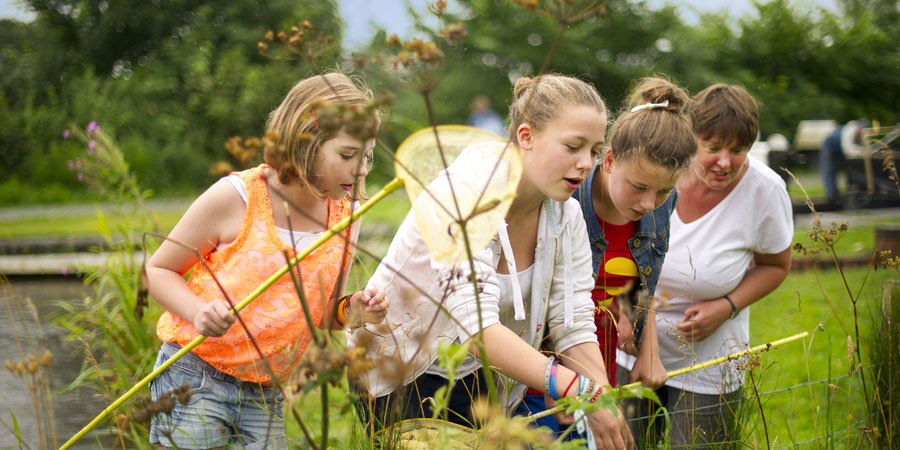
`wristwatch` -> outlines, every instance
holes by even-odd
[[[727,300],[730,305],[732,309],[731,316],[730,314],[730,319],[735,319],[738,315],[739,311],[736,306],[732,299],[727,294],[722,297]]]

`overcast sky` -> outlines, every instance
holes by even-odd
[[[412,22],[407,13],[406,1],[400,0],[337,0],[343,17],[347,24],[345,44],[350,48],[357,47],[365,43],[371,38],[375,24],[382,26],[402,36],[408,36],[412,31]],[[734,17],[739,17],[755,11],[751,0],[647,0],[651,7],[658,7],[667,3],[679,5],[682,16],[688,23],[696,23],[700,14],[725,10]],[[33,15],[26,11],[21,0],[0,0],[0,18],[7,17],[30,21]],[[836,0],[791,0],[792,4],[800,8],[811,9],[821,7],[836,10]],[[419,5],[428,5],[428,0],[409,0],[408,3]],[[450,0],[451,8],[454,2]]]

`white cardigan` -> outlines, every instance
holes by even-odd
[[[481,315],[480,322],[474,284],[470,283],[471,266],[466,262],[449,270],[431,262],[414,217],[414,211],[410,211],[398,230],[384,258],[369,281],[367,288],[379,287],[391,302],[385,322],[355,330],[348,338],[348,346],[363,346],[377,366],[362,376],[362,383],[372,397],[384,396],[419,377],[437,358],[438,342],[464,343],[480,330],[501,322],[499,311],[499,286],[496,274],[501,252],[500,240],[496,236],[486,248],[475,253],[475,269],[477,274]],[[524,341],[538,349],[546,325],[556,352],[562,352],[580,343],[597,343],[591,294],[593,286],[590,245],[581,209],[576,199],[568,199],[564,204],[547,198],[542,205],[537,236],[531,296],[525,302],[527,328],[514,329]],[[517,404],[526,388],[523,384],[511,383],[506,402],[509,408]],[[451,167],[451,174],[455,165],[465,158],[461,156]]]

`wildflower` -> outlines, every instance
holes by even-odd
[[[86,154],[89,156],[94,156],[94,150],[90,148],[88,150],[87,148]]]
[[[68,276],[68,268],[67,266],[63,266],[60,270],[61,275],[65,277],[66,276]]]
[[[449,44],[454,46],[459,45],[463,43],[466,37],[466,29],[462,23],[455,23],[448,26],[440,30],[440,34],[446,38]]]
[[[92,140],[90,142],[89,140],[88,147],[89,149],[93,149],[96,145],[96,141]]]
[[[67,163],[68,170],[72,171],[73,169],[74,171],[74,163],[72,160],[68,160]]]
[[[44,367],[49,367],[52,362],[52,352],[48,349],[44,349],[41,353],[38,359],[39,364]]]
[[[393,34],[387,39],[386,44],[393,47],[399,48],[402,46],[402,42],[396,34]]]
[[[86,131],[88,135],[92,135],[99,131],[100,127],[96,121],[90,121],[86,128]]]
[[[64,139],[68,139],[70,136],[70,131],[68,130],[64,130],[62,133],[63,140]]]
[[[440,16],[444,13],[447,7],[447,2],[444,0],[437,0],[431,7],[432,12],[437,15]]]
[[[83,178],[83,174],[79,172],[76,177],[79,182],[83,182],[84,176]]]

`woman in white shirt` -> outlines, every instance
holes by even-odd
[[[694,96],[691,115],[698,142],[698,150],[691,168],[678,182],[679,200],[671,220],[670,245],[656,290],[656,317],[661,361],[668,372],[747,348],[749,344],[749,307],[779,286],[789,272],[793,225],[791,204],[783,180],[763,163],[748,157],[747,153],[758,132],[758,110],[754,100],[742,87],[716,84]],[[742,373],[733,362],[671,378],[657,393],[671,416],[670,442],[673,448],[704,446],[733,439],[733,416],[741,397]],[[653,440],[661,430],[649,430],[646,420],[631,423],[637,441]],[[621,350],[616,354],[620,369],[616,378],[625,377],[634,363],[634,357]],[[629,417],[640,417],[653,413],[651,405],[631,402],[637,409],[628,413]]]
[[[474,255],[476,284],[471,282],[472,271],[468,263],[445,269],[431,261],[414,217],[416,204],[399,229],[388,251],[367,285],[382,289],[393,304],[383,325],[355,330],[348,345],[366,348],[366,355],[376,355],[373,369],[354,381],[360,390],[368,391],[369,406],[357,408],[368,429],[380,429],[402,419],[433,416],[430,399],[454,378],[445,419],[474,426],[470,407],[477,397],[486,395],[484,373],[474,343],[480,333],[486,358],[492,368],[501,373],[501,406],[512,410],[520,401],[527,386],[561,397],[572,397],[581,392],[593,393],[609,384],[595,334],[592,299],[591,252],[579,204],[570,198],[592,169],[604,145],[607,116],[605,105],[594,88],[578,79],[556,75],[546,75],[536,79],[521,78],[516,83],[510,112],[509,138],[518,145],[523,164],[523,173],[505,222],[494,241]],[[631,436],[621,415],[599,410],[589,414],[587,422],[600,449],[621,449],[631,447]],[[477,144],[466,148],[454,163],[433,182],[430,188],[446,192],[446,179],[459,180],[481,175],[477,155],[485,149]],[[470,354],[452,372],[437,362],[439,342],[469,345]],[[539,351],[545,330],[552,341],[551,347],[560,363]]]

